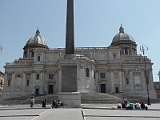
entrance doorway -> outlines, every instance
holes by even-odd
[[[36,88],[36,93],[35,91],[36,95],[39,95],[39,89]]]
[[[101,84],[101,93],[106,93],[106,84]]]
[[[119,88],[118,87],[114,88],[116,89],[116,93],[119,93]]]
[[[48,92],[49,94],[53,94],[53,85],[49,85],[48,88]]]

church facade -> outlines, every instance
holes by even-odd
[[[145,56],[146,68],[146,77],[144,74],[145,69],[144,56],[137,54],[137,45],[134,39],[128,34],[124,32],[124,28],[121,26],[119,29],[119,33],[114,36],[111,44],[107,47],[80,47],[75,48],[75,52],[77,67],[77,92],[88,92],[111,93],[126,93],[147,96],[147,92],[146,81],[148,81],[148,86],[150,97],[157,97],[154,88],[153,81],[152,66],[153,64],[150,59]],[[17,96],[35,94],[56,94],[61,92],[62,80],[62,66],[61,61],[63,61],[65,53],[65,48],[60,48],[52,49],[48,47],[46,42],[44,38],[40,35],[40,31],[38,29],[35,35],[27,41],[23,49],[23,57],[10,63],[6,63],[5,67],[5,78],[4,85],[3,94],[9,97],[13,96]]]

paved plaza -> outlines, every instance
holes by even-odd
[[[38,104],[33,107],[35,108],[30,108],[29,105],[21,105],[5,106],[1,105],[0,108],[0,120],[108,120],[106,119],[111,120],[159,120],[160,118],[160,104],[154,104],[150,105],[148,110],[135,110],[115,109],[111,109],[117,104],[81,104],[82,108],[57,108],[51,109],[49,104],[48,106],[47,104],[47,108],[42,108],[40,104],[39,106]]]

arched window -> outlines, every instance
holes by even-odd
[[[86,77],[89,77],[89,68],[86,68]]]

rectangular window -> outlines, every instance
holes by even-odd
[[[130,79],[126,78],[126,84],[129,84],[129,80]]]
[[[128,48],[123,49],[125,50],[125,53],[127,56],[128,52]]]
[[[10,86],[10,80],[8,80],[8,86]]]
[[[29,81],[28,79],[26,85],[29,86]]]
[[[36,77],[36,79],[39,79],[39,74],[37,74]]]
[[[49,79],[53,79],[53,74],[49,74]]]
[[[40,56],[38,56],[37,59],[37,61],[40,61]]]
[[[148,85],[149,81],[149,78],[147,76],[146,78],[146,82]]]
[[[34,57],[34,52],[32,51],[31,53],[31,57]]]
[[[96,79],[96,74],[94,70],[94,79]]]
[[[86,68],[86,77],[89,77],[89,68]]]
[[[105,73],[100,73],[100,78],[103,79],[105,78]]]
[[[28,76],[30,76],[30,73],[25,74]]]

